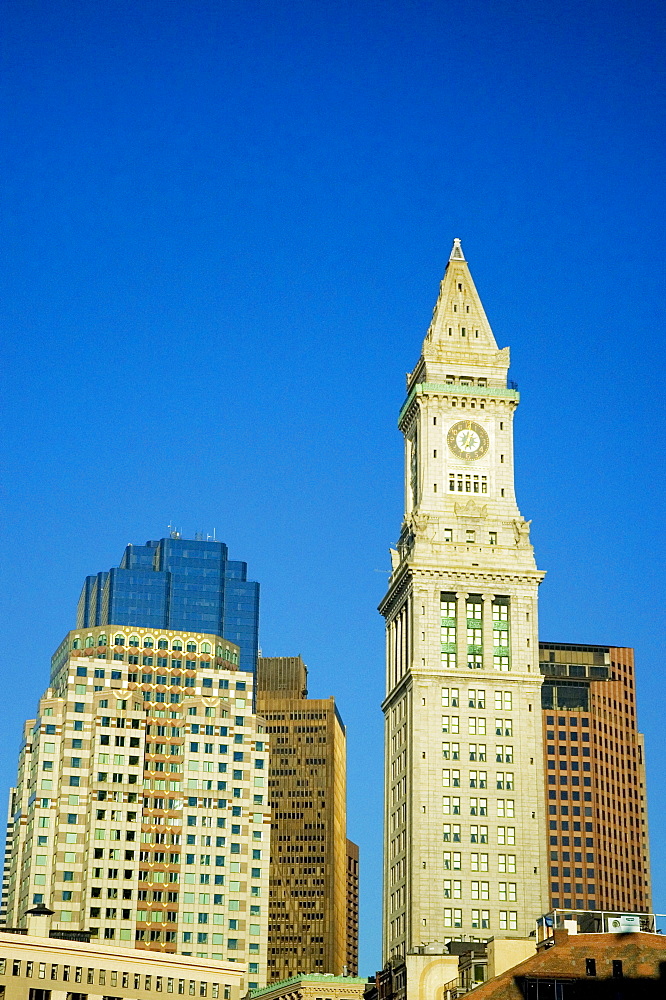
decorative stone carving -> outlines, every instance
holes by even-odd
[[[485,518],[487,517],[487,505],[479,505],[472,498],[465,504],[455,502],[455,514],[460,517]]]
[[[529,546],[530,530],[531,521],[520,520],[515,519],[512,523],[514,531],[516,545],[520,547],[525,547]]]

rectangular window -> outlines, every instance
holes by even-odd
[[[445,870],[461,870],[461,852],[447,852],[449,851],[443,853],[443,865]]]
[[[455,688],[442,688],[442,707],[447,708],[451,707],[458,708],[460,703],[459,696],[459,689]]]
[[[460,731],[460,719],[456,716],[442,716],[442,732],[447,734],[458,735]]]
[[[456,615],[456,599],[454,594],[441,593],[440,598],[440,610],[442,618],[450,618],[455,619]]]

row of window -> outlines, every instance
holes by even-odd
[[[499,910],[498,930],[518,930],[518,916],[517,911],[509,911]],[[483,910],[471,909],[470,920],[472,928],[479,929],[490,929],[491,925],[489,910]],[[462,909],[452,909],[444,908],[443,913],[443,919],[444,927],[462,928],[463,922]]]
[[[114,970],[87,968],[43,962],[13,960],[11,964],[11,976],[18,977],[58,980],[68,982],[116,986],[128,989],[174,993],[182,995],[205,997],[210,996],[214,1000],[220,997],[229,1000],[231,993],[231,986],[223,985],[220,993],[221,984],[214,982],[187,980],[161,976],[144,975]],[[7,975],[7,958],[0,958],[0,975]]]
[[[443,592],[440,596],[440,612],[442,619],[449,619],[455,624],[457,612],[457,599],[455,594]],[[509,622],[509,598],[496,596],[492,601],[492,620],[498,622]],[[482,620],[483,599],[481,595],[468,595],[466,601],[466,618],[478,621]]]
[[[142,642],[137,635],[126,636],[122,634],[116,634],[112,640],[112,645],[118,647],[126,646],[137,648],[151,649],[156,647],[160,650],[172,650],[181,653],[185,648],[186,652],[212,654],[213,650],[211,643],[205,641],[198,643],[189,639],[185,644],[181,639],[175,638],[171,642],[165,638],[159,638],[156,642],[153,636],[144,636]],[[103,633],[96,637],[90,634],[84,640],[79,636],[74,638],[71,645],[72,649],[104,647],[108,645],[108,636]],[[215,654],[219,657],[223,657],[231,660],[236,653],[218,644],[215,648]]]
[[[442,810],[444,815],[461,815],[461,801],[460,797],[453,796],[444,796],[442,800]],[[498,818],[513,818],[515,815],[515,799],[496,799],[497,813]],[[488,816],[488,798],[470,797],[469,804],[470,815],[475,816]]]
[[[497,826],[497,844],[500,846],[514,846],[516,842],[516,831],[514,827]],[[443,842],[462,843],[461,826],[458,824],[443,824]],[[470,843],[489,843],[488,836],[488,826],[482,825],[470,825]]]
[[[489,854],[473,852],[470,855],[470,870],[473,872],[489,872]],[[508,854],[499,854],[497,860],[499,874],[516,874],[516,855]],[[460,852],[450,852],[448,851],[443,853],[443,865],[445,870],[462,870],[462,856]]]
[[[447,649],[441,652],[441,665],[443,669],[451,669],[453,670],[457,668],[457,657],[455,652],[451,650],[451,644],[447,644]],[[511,672],[511,667],[510,658],[508,654],[501,654],[499,653],[493,656],[493,669],[500,672]],[[475,654],[468,652],[467,657],[467,664],[469,669],[483,669],[483,658],[481,654]],[[479,647],[470,647],[474,649]]]
[[[488,780],[488,772],[484,770],[470,770],[468,777],[470,789],[484,789],[489,787]],[[443,787],[461,787],[461,774],[459,770],[454,770],[444,769],[442,773],[442,781]],[[496,777],[496,786],[498,790],[514,790],[514,772],[497,772]]]
[[[457,639],[457,629],[455,625],[441,625],[440,630],[440,639],[441,643],[447,645],[456,643]],[[483,631],[481,627],[468,627],[466,631],[467,633],[467,641],[469,645],[481,646],[483,641]],[[493,646],[498,647],[509,647],[509,635],[507,629],[493,629]]]
[[[513,710],[512,691],[494,690],[494,707],[496,711],[509,711]],[[468,708],[485,709],[487,700],[485,689],[470,689],[467,693]],[[459,688],[441,688],[442,707],[459,707],[461,703]]]
[[[451,472],[449,475],[449,491],[452,492],[482,494],[488,494],[488,477],[484,475],[458,474]]]

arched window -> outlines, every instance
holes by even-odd
[[[196,652],[197,648],[196,643],[192,642],[188,642],[186,647],[188,652]]]
[[[106,634],[103,633],[98,636],[98,640],[97,642],[98,646],[106,646],[107,644],[107,638]]]
[[[152,648],[154,645],[154,641],[152,637],[150,636],[145,636],[144,639],[143,644],[144,648]]]
[[[88,648],[92,648],[94,644],[94,636],[90,635],[86,637],[85,643],[85,647]]]
[[[172,649],[178,651],[182,651],[183,647],[182,641],[179,639],[174,639],[172,645]]]
[[[72,649],[78,649],[82,648],[82,641],[80,637],[77,637],[73,640],[72,645]]]
[[[136,647],[140,646],[139,645],[139,637],[135,635],[133,635],[129,637],[129,646]]]
[[[211,653],[211,644],[207,642],[203,642],[201,645],[201,652],[204,653]]]
[[[114,645],[117,646],[124,646],[125,642],[125,636],[121,634],[117,634],[114,639]]]
[[[169,648],[169,644],[167,640],[161,637],[158,641],[158,648],[161,649],[165,650]]]

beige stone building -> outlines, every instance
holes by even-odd
[[[385,702],[385,805],[384,960],[397,960],[430,943],[462,936],[527,938],[548,903],[544,770],[542,751],[537,592],[544,574],[536,567],[528,526],[516,503],[513,473],[513,418],[520,396],[508,379],[509,349],[499,350],[457,239],[450,257],[420,359],[407,378],[407,397],[398,419],[405,441],[405,514],[386,596],[380,607],[387,627],[387,692]]]
[[[257,710],[265,720],[271,743],[268,795],[272,813],[272,846],[268,938],[268,980],[281,980],[297,973],[357,973],[358,938],[358,848],[346,839],[346,733],[333,699],[307,699],[307,668],[300,657],[259,657],[257,671]]]
[[[166,995],[197,998],[201,1000],[238,1000],[244,991],[245,967],[239,964],[122,948],[100,942],[93,943],[49,937],[49,917],[28,917],[25,933],[0,932],[0,995],[6,1000],[92,1000],[121,995],[126,1000],[161,1000]]]
[[[332,975],[312,974],[303,974],[276,982],[265,988],[252,992],[251,1000],[308,1000],[362,1000],[369,980],[350,976],[338,977]]]
[[[267,798],[268,740],[262,721],[253,713],[253,675],[238,670],[238,648],[216,635],[109,626],[70,631],[53,658],[50,686],[40,701],[36,718],[26,723],[12,808],[12,830],[8,885],[8,925],[25,927],[25,913],[34,904],[47,904],[54,912],[54,930],[90,930],[92,941],[118,948],[136,948],[237,963],[248,970],[244,989],[265,984],[270,844],[270,812]]]

